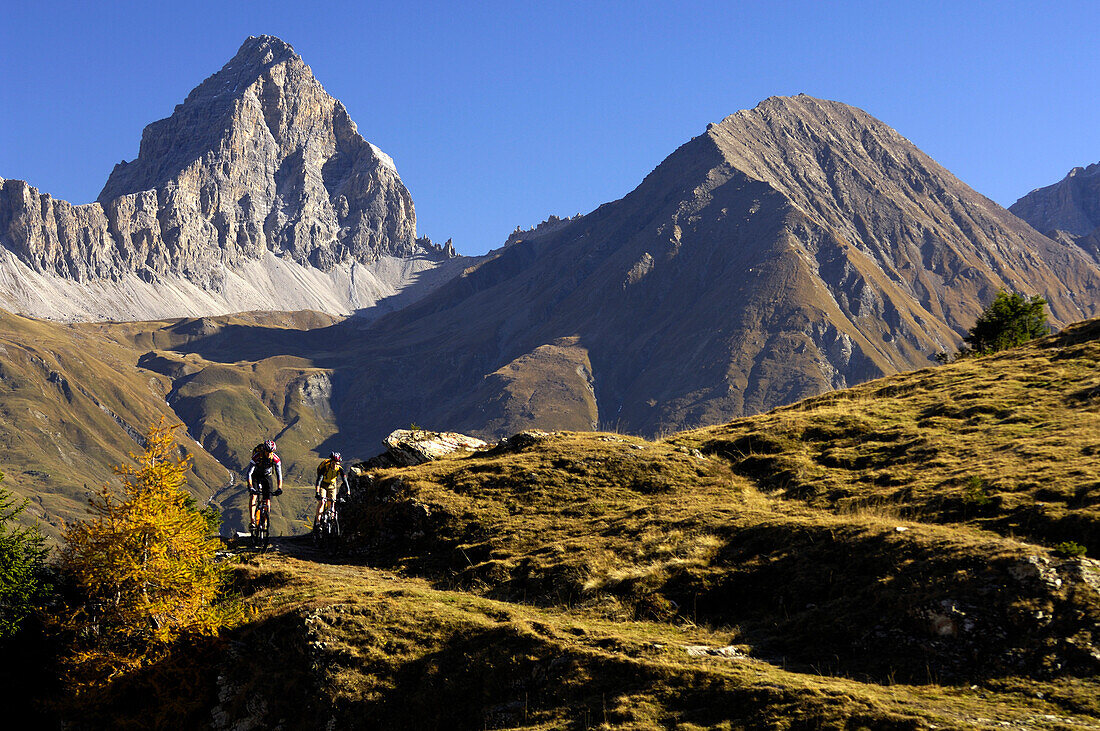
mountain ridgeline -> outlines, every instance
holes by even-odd
[[[1074,168],[1061,182],[1034,190],[1012,205],[1009,210],[1052,239],[1079,246],[1096,261],[1100,264],[1100,163]]]
[[[326,93],[299,56],[278,38],[250,37],[231,61],[195,89],[170,117],[147,126],[137,159],[116,166],[96,203],[76,207],[38,192],[23,181],[0,181],[0,306],[26,315],[64,320],[128,320],[56,326],[4,314],[0,342],[12,380],[0,379],[0,405],[13,424],[31,424],[63,445],[40,455],[32,468],[0,454],[0,467],[20,493],[63,495],[38,513],[57,526],[57,505],[76,515],[81,472],[99,475],[147,426],[136,422],[168,412],[185,424],[205,466],[195,491],[218,502],[237,527],[241,499],[233,482],[253,443],[276,435],[298,477],[328,448],[367,458],[391,430],[413,424],[495,438],[531,428],[581,431],[606,428],[650,436],[720,423],[879,377],[929,366],[940,351],[951,351],[1000,288],[1041,295],[1056,326],[1099,314],[1100,268],[1075,234],[1050,238],[965,185],[886,124],[852,106],[805,96],[773,97],[710,126],[664,159],[632,192],[591,212],[512,234],[502,248],[473,261],[417,237],[412,199],[388,157],[359,134],[343,105]],[[289,496],[288,530],[304,529],[309,513],[309,495]],[[85,366],[109,361],[123,387],[113,388]],[[26,452],[34,448],[14,425],[8,438]]]
[[[409,420],[497,436],[531,426],[578,429],[598,425],[649,435],[723,421],[887,374],[929,365],[935,352],[952,349],[999,288],[1043,295],[1055,322],[1062,325],[1095,314],[1100,300],[1100,269],[1076,247],[1049,239],[966,186],[884,123],[851,106],[802,96],[771,99],[717,123],[670,155],[630,195],[528,240],[514,235],[514,243],[418,303],[383,320],[356,342],[363,370],[350,377],[341,410],[372,415],[386,427]]]

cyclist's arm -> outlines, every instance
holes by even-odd
[[[283,482],[283,476],[281,464],[281,460],[276,459],[275,464],[275,469],[277,481],[277,489],[281,490]]]
[[[247,468],[246,475],[247,484],[250,489],[253,487],[253,481],[252,477],[256,467],[254,460],[250,462]]]
[[[319,465],[316,472],[315,489],[319,492],[323,475],[323,462],[322,465]]]
[[[346,496],[349,498],[351,497],[351,492],[349,483],[347,478],[346,471],[345,473],[342,468],[340,474],[343,481]]]

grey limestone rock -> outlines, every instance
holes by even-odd
[[[1070,171],[1064,179],[1055,184],[1033,190],[1011,206],[1009,210],[1042,233],[1063,231],[1076,236],[1085,236],[1100,227],[1100,162],[1086,167],[1077,167]]]
[[[434,432],[418,429],[395,430],[383,441],[387,448],[387,455],[398,465],[407,466],[419,464],[439,458],[457,451],[475,451],[487,449],[489,445],[478,438],[452,432]]]
[[[222,285],[221,269],[264,257],[268,253],[325,271],[350,262],[369,264],[383,256],[448,258],[453,250],[418,242],[413,203],[390,158],[361,136],[343,105],[326,92],[291,46],[270,35],[248,38],[231,61],[194,89],[169,117],[146,126],[137,159],[117,164],[95,204],[73,205],[40,192],[23,181],[0,179],[0,243],[35,271],[78,281],[119,278],[133,273],[150,282],[166,274],[181,275],[212,292]]]

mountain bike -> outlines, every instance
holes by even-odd
[[[318,518],[313,537],[316,546],[331,551],[335,550],[339,544],[340,534],[339,518],[336,506],[337,501],[341,503],[345,500],[341,498],[330,502]]]
[[[270,500],[266,500],[261,497],[257,512],[256,528],[252,532],[251,537],[253,546],[257,548],[264,548],[269,545],[270,533],[270,517],[269,513],[270,509]],[[280,489],[271,492],[271,496],[274,497],[282,494],[282,490]]]

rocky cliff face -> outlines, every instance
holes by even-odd
[[[1100,227],[1100,162],[1083,168],[1077,167],[1070,171],[1064,179],[1055,184],[1033,190],[1010,207],[1010,211],[1026,221],[1040,232],[1065,231],[1076,236],[1085,236]]]
[[[1048,239],[958,180],[887,125],[848,105],[801,96],[771,99],[731,116],[675,151],[627,197],[509,247],[422,302],[378,324],[377,337],[364,351],[388,365],[357,372],[344,409],[369,411],[381,429],[414,421],[486,435],[528,428],[575,428],[575,411],[565,403],[592,403],[596,423],[646,434],[716,423],[886,374],[931,365],[937,351],[953,349],[1000,287],[1041,294],[1059,324],[1094,314],[1100,301],[1100,270],[1077,249]],[[557,396],[520,387],[531,373],[556,371]],[[447,364],[445,379],[426,372],[426,364]],[[458,393],[478,395],[479,405],[454,401]],[[578,363],[575,377],[549,362]],[[388,374],[422,385],[415,394]],[[442,390],[426,394],[423,385],[435,382]],[[417,349],[432,346],[431,359]]]
[[[329,95],[290,46],[271,36],[250,37],[228,64],[193,90],[169,118],[150,124],[144,131],[137,160],[117,164],[96,203],[75,206],[43,194],[23,181],[0,180],[0,243],[34,272],[77,282],[182,279],[208,293],[217,294],[237,284],[228,274],[248,263],[273,257],[324,273],[339,272],[354,280],[353,264],[372,266],[385,257],[443,259],[454,254],[417,237],[413,203],[390,158],[362,137],[341,103]],[[354,294],[343,303],[344,312],[357,307]]]
[[[1100,264],[1100,162],[1083,168],[1074,168],[1061,182],[1035,190],[1023,197],[1010,207],[1010,211],[1053,239],[1078,245]]]

